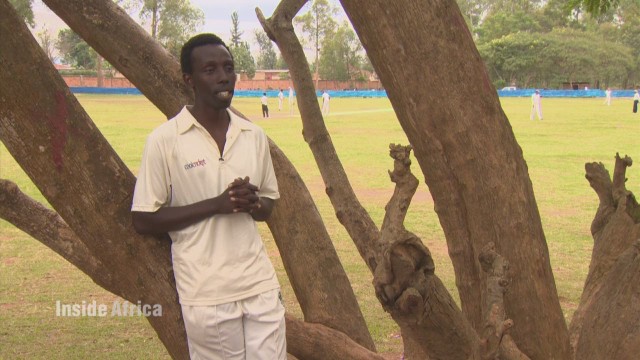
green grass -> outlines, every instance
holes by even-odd
[[[543,99],[544,121],[529,121],[529,98],[504,98],[502,103],[528,164],[551,256],[551,261],[565,316],[569,319],[577,305],[588,268],[592,244],[589,226],[598,205],[597,197],[584,178],[584,162],[603,162],[611,172],[616,151],[637,158],[640,146],[637,136],[640,129],[640,115],[632,114],[630,99],[615,99],[611,107],[604,106],[601,99]],[[55,317],[55,302],[76,303],[95,300],[99,303],[110,304],[119,299],[95,285],[90,279],[52,251],[7,223],[0,220],[0,344],[0,358],[129,359],[169,358],[153,330],[142,317]],[[393,166],[388,154],[388,143],[408,143],[387,99],[349,99],[333,98],[331,104],[331,114],[325,119],[333,141],[356,193],[377,224],[381,223],[384,205],[394,190],[386,172]],[[259,99],[236,98],[233,105],[258,123],[281,148],[297,168],[315,199],[349,277],[375,341],[381,352],[398,353],[401,349],[397,326],[381,308],[374,295],[371,283],[372,277],[345,231],[335,218],[333,210],[324,192],[323,183],[308,146],[303,140],[300,118],[272,106],[272,119],[262,120]],[[147,133],[166,119],[142,96],[112,96],[82,95],[77,97],[105,136],[131,169],[136,173]],[[433,210],[433,203],[426,187],[422,182],[412,204],[406,223],[408,229],[420,236],[435,256],[437,274],[456,297],[454,276],[443,234]],[[28,194],[40,201],[45,201],[4,147],[0,144],[0,177],[14,181]],[[281,281],[288,311],[296,315],[301,314],[279,258],[275,244],[265,225],[260,228]],[[640,171],[636,165],[628,170],[628,189],[637,193]],[[416,164],[413,169],[422,181],[422,176]]]

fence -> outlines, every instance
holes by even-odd
[[[319,80],[318,85],[318,89],[335,90],[368,90],[373,89],[378,90],[382,89],[381,85],[379,81],[353,81],[343,82],[324,80]],[[281,89],[286,90],[293,85],[291,80],[238,80],[236,83],[236,90],[276,90]],[[93,76],[69,76],[65,75],[63,78],[69,87],[97,87],[97,77]],[[105,78],[103,80],[103,87],[108,88],[134,88],[130,81],[125,78]]]

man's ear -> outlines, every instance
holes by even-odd
[[[193,89],[192,77],[191,74],[185,73],[183,73],[183,80],[188,87],[192,89]]]

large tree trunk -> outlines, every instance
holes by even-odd
[[[481,274],[477,256],[484,243],[494,242],[499,252],[510,261],[513,282],[505,302],[506,311],[514,321],[513,337],[524,352],[534,359],[566,359],[570,358],[568,333],[557,295],[544,235],[525,161],[472,39],[454,0],[415,1],[340,0],[384,85],[397,116],[412,145],[435,204],[435,208],[445,233],[455,272],[463,310],[478,331],[482,325],[485,276]]]
[[[96,271],[91,276],[98,284],[133,303],[161,304],[163,312],[162,316],[147,318],[173,358],[188,358],[185,333],[176,291],[169,253],[169,241],[138,235],[130,225],[130,204],[135,178],[94,125],[70,91],[8,1],[2,0],[0,6],[0,67],[12,71],[0,71],[0,134],[0,139],[48,201],[85,245],[89,252],[107,271]],[[33,76],[33,69],[38,69],[38,76]]]

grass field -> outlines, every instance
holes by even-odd
[[[530,100],[523,98],[504,98],[502,106],[510,121],[528,164],[551,256],[551,261],[563,309],[568,321],[577,305],[589,263],[592,241],[589,228],[598,204],[597,197],[584,177],[584,162],[602,162],[612,172],[615,152],[640,159],[640,114],[631,114],[631,99],[615,99],[610,107],[603,105],[603,99],[543,99],[544,121],[529,121]],[[0,223],[0,359],[167,359],[168,355],[143,317],[55,317],[56,301],[69,304],[94,301],[109,305],[119,299],[93,284],[91,280],[49,249],[5,222]],[[408,143],[387,99],[350,99],[334,98],[331,102],[331,115],[325,118],[335,146],[358,196],[377,224],[381,223],[384,205],[394,191],[386,171],[393,166],[388,154],[388,143]],[[315,199],[355,291],[379,351],[387,353],[401,353],[401,343],[396,325],[377,303],[371,284],[372,276],[361,260],[346,232],[336,220],[311,153],[301,134],[300,117],[289,115],[288,107],[280,113],[272,100],[270,119],[263,120],[260,115],[260,101],[254,98],[236,98],[233,105],[260,125],[283,150],[299,171]],[[79,95],[79,100],[115,149],[136,174],[146,135],[164,121],[163,116],[143,96],[115,96]],[[447,255],[446,243],[433,209],[433,203],[425,185],[421,184],[412,204],[407,219],[407,228],[420,236],[435,256],[437,273],[452,293],[456,293],[452,267]],[[14,181],[28,194],[43,202],[42,197],[5,148],[0,144],[0,177]],[[299,316],[300,312],[285,274],[273,240],[265,225],[261,231],[279,275],[288,311]],[[637,165],[627,171],[627,188],[637,194],[639,190],[640,170]],[[419,169],[414,164],[414,171],[422,181]]]

